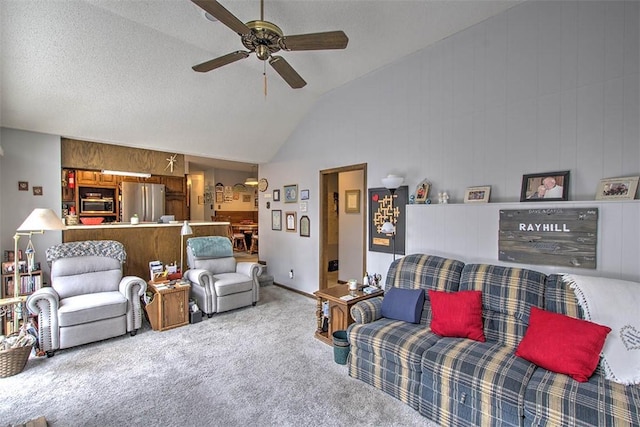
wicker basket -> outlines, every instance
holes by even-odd
[[[3,378],[15,375],[23,371],[33,347],[33,343],[27,346],[14,348],[7,350],[0,351],[0,378]]]

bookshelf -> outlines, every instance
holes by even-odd
[[[19,295],[16,297],[24,297],[31,294],[43,286],[43,278],[41,270],[37,270],[29,273],[20,273],[20,284]],[[1,275],[2,279],[0,291],[0,297],[3,299],[10,299],[14,298],[14,273],[6,273]],[[7,335],[14,332],[13,315],[13,310],[7,310],[6,314],[1,319],[0,325],[1,333]],[[21,305],[26,309],[25,303]]]

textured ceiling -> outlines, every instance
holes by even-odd
[[[199,156],[254,163],[268,162],[321,95],[515,5],[517,1],[463,0],[432,1],[360,0],[265,0],[265,20],[275,22],[287,35],[343,29],[350,39],[346,50],[281,53],[308,83],[305,88],[293,90],[267,65],[268,95],[263,94],[263,63],[254,56],[207,73],[195,73],[190,66],[243,48],[239,36],[221,23],[207,21],[201,9],[188,0],[33,0],[0,0],[1,126],[60,135],[73,138],[163,150]],[[260,18],[259,0],[219,0],[222,5],[244,22]]]

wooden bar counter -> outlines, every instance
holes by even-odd
[[[149,281],[149,261],[161,260],[165,265],[175,262],[179,263],[181,258],[181,250],[180,252],[182,222],[175,224],[142,223],[135,225],[128,223],[115,223],[96,225],[81,225],[67,226],[67,230],[63,231],[62,242],[69,242],[91,240],[114,240],[120,242],[124,245],[127,254],[127,258],[124,266],[124,274],[136,276]],[[229,222],[189,222],[194,234],[183,237],[186,247],[187,238],[205,236],[227,236]],[[187,257],[185,248],[184,259],[184,268],[187,269]]]

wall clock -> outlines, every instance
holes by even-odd
[[[268,186],[268,182],[266,178],[261,178],[258,183],[258,187],[259,191],[263,192],[267,190]]]

